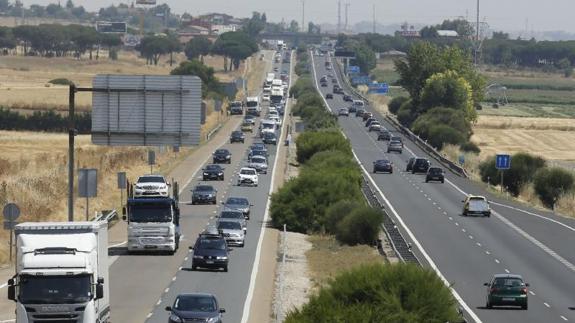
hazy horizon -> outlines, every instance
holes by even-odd
[[[373,4],[376,4],[376,22],[383,25],[403,22],[432,24],[439,23],[444,19],[467,18],[475,22],[476,8],[476,0],[442,0],[442,2],[426,0],[380,1],[368,0],[341,0],[342,25],[345,20],[345,2],[349,3],[348,25],[352,25],[362,21],[373,21]],[[575,20],[570,17],[575,10],[575,1],[565,0],[555,0],[554,6],[542,6],[534,0],[523,0],[519,7],[516,0],[506,0],[492,1],[485,0],[481,1],[480,20],[485,20],[492,30],[523,30],[575,32]],[[289,1],[267,0],[221,0],[197,1],[191,6],[191,0],[158,0],[158,4],[166,3],[177,13],[181,14],[185,12],[194,15],[216,12],[229,14],[238,17],[249,17],[253,11],[265,12],[269,20],[277,22],[284,20],[288,22],[294,19],[301,24],[302,14],[302,0]],[[337,24],[337,0],[306,0],[305,5],[305,22]],[[77,5],[82,5],[91,12],[113,4],[131,4],[133,1],[121,0],[72,0]],[[58,2],[54,0],[23,0],[25,7],[35,4],[45,5]],[[64,4],[66,0],[59,1]]]

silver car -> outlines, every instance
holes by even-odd
[[[223,206],[225,211],[226,210],[236,210],[241,211],[244,215],[244,216],[248,221],[250,219],[251,207],[252,205],[247,198],[241,197],[229,197],[226,201]]]
[[[387,147],[387,153],[389,153],[393,151],[397,152],[401,154],[402,152],[403,146],[401,142],[397,141],[390,141]]]
[[[250,158],[249,161],[248,167],[256,169],[258,173],[267,174],[268,166],[267,158],[260,156],[255,155]]]
[[[226,221],[236,221],[240,223],[243,229],[245,235],[246,232],[247,234],[247,222],[243,213],[239,210],[224,210],[220,213],[219,218],[219,220]]]
[[[225,239],[228,245],[235,246],[243,247],[245,240],[245,234],[243,229],[241,225],[238,221],[228,221],[220,219],[217,223],[218,230],[222,232]]]

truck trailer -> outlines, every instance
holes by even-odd
[[[110,321],[108,250],[108,224],[104,221],[92,222],[30,222],[19,224],[15,227],[16,243],[16,273],[8,282],[8,298],[16,303],[16,323],[68,322],[87,323],[101,323]]]

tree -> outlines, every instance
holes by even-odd
[[[292,20],[289,25],[288,30],[289,32],[296,33],[300,31],[300,28],[298,22],[296,20]]]
[[[66,8],[69,9],[73,9],[75,7],[74,4],[72,0],[67,0],[66,4]]]
[[[146,64],[152,64],[157,65],[162,54],[163,55],[169,53],[172,47],[172,43],[168,37],[164,36],[147,36],[142,39],[140,45],[136,48],[138,48],[142,56],[146,58]]]
[[[5,12],[9,10],[11,6],[9,0],[0,0],[0,12]]]
[[[253,12],[251,17],[243,27],[242,30],[246,33],[252,37],[253,37],[257,36],[260,32],[264,30],[266,26],[266,21],[267,19],[265,13],[263,14],[258,13],[260,12]]]
[[[476,29],[466,20],[462,19],[456,19],[454,20],[446,20],[440,25],[437,28],[441,30],[453,30],[457,32],[460,37],[467,38],[473,35]]]
[[[191,39],[186,45],[184,50],[186,57],[190,60],[199,58],[200,61],[203,61],[203,56],[209,54],[211,49],[212,45],[211,41],[207,38],[202,36],[198,36]]]
[[[456,72],[449,70],[444,73],[436,73],[427,79],[422,93],[418,110],[419,113],[424,113],[428,110],[435,107],[444,107],[451,108],[463,111],[467,121],[472,121],[476,119],[476,112],[472,100],[472,90],[470,85],[464,78],[459,76]]]
[[[197,60],[192,60],[190,61],[182,62],[179,66],[172,70],[170,74],[173,75],[194,75],[199,77],[202,81],[202,96],[203,98],[207,97],[210,93],[221,95],[222,93],[221,86],[219,81],[216,77],[214,73],[214,69],[205,65],[201,62]]]
[[[518,196],[525,185],[533,180],[535,174],[541,169],[545,167],[546,163],[543,158],[520,152],[511,156],[511,165],[510,169],[506,170],[503,179],[503,185],[513,196]],[[495,156],[487,159],[479,165],[480,174],[483,182],[487,182],[493,185],[500,185],[500,171],[495,168]]]
[[[5,27],[1,27],[0,25],[0,49],[4,49],[4,50],[17,48],[16,47],[17,43],[12,32],[11,28]],[[0,53],[1,56],[3,54],[1,53]]]
[[[439,35],[437,31],[437,28],[433,26],[426,26],[420,30],[420,34],[421,38],[426,39],[435,38],[439,37]]]
[[[572,173],[564,169],[557,167],[551,168],[543,168],[537,172],[534,178],[534,185],[535,191],[544,205],[550,208],[554,208],[559,198],[565,194],[573,191],[575,184],[575,179]]]
[[[212,52],[224,56],[224,70],[227,71],[227,58],[231,58],[231,64],[230,68],[238,69],[241,61],[252,55],[254,53],[258,51],[258,46],[254,39],[252,38],[244,32],[240,31],[234,32],[227,32],[220,35],[212,47]]]
[[[309,301],[300,309],[296,309],[289,313],[285,321],[287,323],[324,322],[395,322],[399,323],[418,322],[461,322],[457,309],[457,303],[453,297],[449,287],[447,287],[433,270],[422,268],[416,265],[399,263],[393,265],[385,264],[376,264],[364,265],[338,275],[316,294],[310,297]]]

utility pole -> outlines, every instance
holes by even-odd
[[[376,8],[374,3],[373,5],[373,32],[375,35],[376,31]]]
[[[476,36],[475,43],[474,60],[474,64],[476,69],[478,68],[479,60],[479,53],[480,47],[479,49],[480,43],[480,24],[479,20],[480,14],[480,0],[477,0],[476,25]]]
[[[348,30],[348,10],[350,5],[349,1],[348,3],[345,3],[345,22],[344,29],[345,31]]]
[[[341,1],[338,1],[338,17],[337,28],[337,32],[338,34],[341,33]]]
[[[302,27],[302,32],[305,32],[305,26],[304,28],[305,22],[305,0],[302,0],[302,25],[301,29]]]

